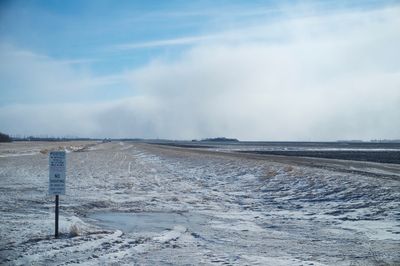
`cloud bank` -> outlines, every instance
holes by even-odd
[[[77,69],[69,64],[62,64],[53,59],[23,52],[15,47],[2,45],[0,57],[9,59],[0,63],[0,73],[4,88],[9,85],[7,95],[11,100],[0,107],[0,128],[8,133],[19,134],[88,136],[97,137],[130,137],[188,139],[215,136],[236,137],[243,140],[316,140],[400,138],[400,40],[400,8],[395,6],[390,8],[360,12],[330,14],[322,16],[295,17],[219,32],[217,38],[206,38],[190,39],[192,46],[185,48],[178,58],[156,58],[143,67],[126,71],[114,76],[99,77],[84,69]],[[130,95],[111,100],[98,99],[98,94],[108,90],[110,94],[121,87],[131,91]],[[11,92],[37,98],[37,103],[25,103]],[[182,44],[160,40],[152,43],[159,45]],[[133,46],[125,45],[126,49],[141,49],[147,46],[137,44]]]

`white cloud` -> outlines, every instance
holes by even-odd
[[[12,45],[4,43],[0,45],[0,82],[2,89],[1,93],[3,97],[1,103],[4,104],[6,99],[8,103],[35,102],[39,103],[80,101],[80,100],[95,96],[100,88],[124,82],[124,75],[94,76],[86,67],[79,70],[73,67],[75,64],[84,62],[87,63],[87,60],[56,60],[47,56],[20,49]]]
[[[135,90],[138,96],[111,102],[78,104],[9,106],[0,107],[0,126],[13,133],[123,137],[136,137],[186,139],[213,136],[237,137],[241,139],[280,140],[324,140],[349,139],[400,138],[400,52],[400,8],[393,7],[376,11],[360,12],[322,16],[305,17],[224,32],[217,38],[202,42],[189,49],[173,62],[156,59],[144,67],[103,80],[92,76],[78,77],[80,88],[95,87],[117,80]],[[69,71],[61,70],[59,76],[69,78]],[[34,75],[43,78],[43,71],[37,70]],[[143,45],[165,45],[162,41]],[[189,37],[185,42],[196,42]],[[87,79],[89,86],[81,81]],[[78,74],[72,73],[71,80]],[[173,44],[182,43],[176,40]]]
[[[215,135],[228,135],[246,139],[294,139],[399,138],[400,126],[396,121],[400,121],[400,57],[396,47],[400,44],[399,9],[397,9],[324,17],[317,17],[298,19],[274,26],[293,30],[287,34],[292,37],[287,42],[261,42],[243,39],[239,44],[222,43],[203,45],[192,49],[176,62],[156,62],[136,72],[134,77],[135,85],[146,93],[159,99],[161,109],[170,123],[165,132],[172,132],[182,124],[185,129],[180,137],[191,137]],[[258,35],[269,34],[266,25],[258,29]],[[257,35],[253,28],[252,37]],[[189,134],[191,130],[198,134]]]
[[[153,115],[155,108],[150,100],[139,97],[125,99],[99,103],[68,103],[24,105],[12,105],[0,107],[0,114],[1,128],[6,128],[8,132],[21,135],[60,136],[99,137],[127,137],[127,132],[135,136],[145,136],[150,132],[155,131],[154,124],[149,121],[148,117]]]

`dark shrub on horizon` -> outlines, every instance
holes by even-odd
[[[209,138],[203,139],[200,141],[211,142],[239,142],[239,140],[234,138],[218,137],[214,138]]]
[[[12,139],[8,136],[10,135],[5,134],[0,132],[0,142],[12,142]]]

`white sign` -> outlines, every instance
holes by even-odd
[[[55,152],[50,152],[49,157],[49,195],[65,195],[65,191],[66,169],[66,155],[65,151],[57,151]]]

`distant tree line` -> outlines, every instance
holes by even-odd
[[[138,141],[142,139],[136,138],[99,138],[79,137],[59,137],[39,136],[22,136],[24,137],[19,136],[15,136],[11,138],[9,138],[13,141],[40,141],[55,142],[59,142],[64,141],[62,142],[71,141],[101,141],[105,142],[118,141]]]
[[[234,138],[218,137],[214,138],[209,138],[203,139],[200,141],[209,142],[239,142],[239,140]]]
[[[84,138],[74,137],[43,137],[27,136],[29,137],[15,138],[13,139],[16,141],[48,141],[52,142],[61,141],[84,141],[97,140],[101,140],[99,139]]]
[[[5,134],[0,132],[0,142],[12,142],[12,140],[9,135]]]

